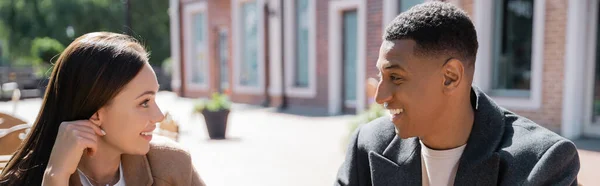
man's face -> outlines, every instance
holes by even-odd
[[[380,73],[380,80],[377,88],[376,97],[377,103],[386,105],[396,129],[397,134],[402,138],[414,137],[418,137],[433,133],[444,128],[440,125],[444,121],[440,121],[441,115],[447,103],[447,97],[444,93],[444,82],[445,80],[442,68],[446,59],[434,57],[420,57],[415,55],[414,50],[416,43],[414,40],[404,39],[405,40],[388,41],[384,41],[381,46],[377,63],[377,67]]]

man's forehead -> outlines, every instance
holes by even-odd
[[[390,58],[393,56],[389,54],[391,53],[390,52],[396,45],[397,44],[393,41],[389,41],[385,40],[387,41],[383,41],[381,46],[380,49],[380,54],[376,64],[376,67],[379,69],[384,69],[388,68],[392,66],[394,62]]]
[[[403,39],[399,40],[391,40],[393,41],[384,40],[381,45],[380,49],[379,58],[377,61],[376,67],[381,70],[396,66],[403,67],[407,65],[406,63],[408,59],[412,58],[412,53],[414,49],[416,42],[411,39]]]
[[[384,52],[388,52],[392,49],[393,49],[396,44],[394,41],[390,41],[386,40],[382,42],[381,49]]]

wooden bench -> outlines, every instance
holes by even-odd
[[[11,155],[0,155],[0,172],[2,171],[4,167],[6,167],[7,164],[11,157]]]
[[[159,129],[160,130],[156,131],[158,134],[159,135],[167,137],[175,141],[178,141],[179,131],[179,127],[177,123],[168,112],[167,112],[163,121],[160,122],[158,127]]]
[[[31,126],[22,120],[7,114],[0,113],[0,148],[0,166],[0,170],[4,168],[12,155],[19,147],[23,141],[26,137],[30,130]]]

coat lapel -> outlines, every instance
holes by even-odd
[[[400,139],[397,135],[383,153],[383,156],[371,150],[368,155],[371,169],[372,184],[375,186],[388,185],[421,185],[421,175],[420,146],[417,138]]]
[[[503,110],[481,91],[477,87],[473,87],[471,94],[471,99],[475,112],[475,120],[464,152],[460,159],[455,181],[455,185],[497,185],[498,181],[499,167],[500,158],[497,150],[501,142],[504,131],[504,123]]]
[[[460,159],[454,185],[497,185],[499,170],[500,157],[496,151],[500,144],[504,131],[504,123],[503,110],[498,106],[481,91],[477,87],[473,87],[471,93],[471,102],[475,111],[475,120],[464,152]],[[371,170],[372,183],[374,186],[383,185],[422,185],[421,164],[421,147],[417,138],[400,139],[397,135],[391,142],[382,154],[380,154],[374,151],[370,151],[368,155]]]
[[[151,171],[149,163],[145,155],[122,155],[121,158],[124,178],[127,185],[132,185],[149,186],[153,184],[153,180]],[[70,186],[82,186],[81,181],[79,178],[79,174],[76,172],[70,176],[69,183]]]
[[[148,160],[145,155],[122,155],[121,160],[122,158],[123,172],[126,184],[131,185],[149,186],[153,184],[153,179],[152,174]]]
[[[69,186],[82,186],[81,179],[80,181],[79,174],[76,172],[70,176],[69,182]]]

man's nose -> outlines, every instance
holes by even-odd
[[[378,82],[380,83],[378,84],[375,96],[375,99],[378,104],[382,104],[391,100],[393,95],[391,89],[390,91],[390,87],[386,85],[382,82]]]

